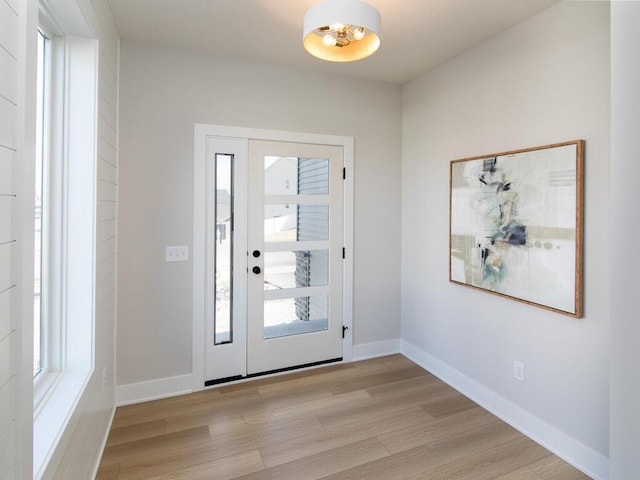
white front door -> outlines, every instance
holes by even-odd
[[[342,358],[343,196],[343,152],[341,147],[251,140],[249,144],[248,283],[248,333],[247,372],[251,374]]]
[[[208,385],[259,374],[343,359],[343,226],[344,222],[343,147],[311,144],[214,137],[208,137],[206,151],[205,306],[204,310],[205,380]]]

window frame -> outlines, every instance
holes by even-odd
[[[62,311],[62,234],[63,226],[60,221],[63,215],[62,197],[64,186],[61,181],[64,175],[63,145],[64,127],[64,72],[65,64],[64,45],[65,41],[60,29],[47,9],[41,6],[39,12],[39,21],[38,32],[47,39],[48,46],[44,61],[45,72],[42,138],[42,161],[41,262],[40,272],[41,280],[40,293],[41,297],[40,324],[40,371],[34,377],[34,415],[38,413],[40,407],[56,384],[64,369],[62,352],[64,348],[62,334],[65,326]]]
[[[52,41],[51,70],[52,87],[48,147],[51,170],[47,184],[48,216],[46,227],[48,259],[42,272],[46,285],[46,300],[42,303],[46,310],[45,371],[33,379],[33,479],[48,478],[50,468],[55,468],[58,448],[68,426],[77,420],[78,409],[88,384],[95,376],[95,331],[96,325],[95,302],[96,268],[97,179],[99,51],[98,35],[89,25],[76,3],[64,4],[41,0],[39,7],[39,29],[45,31]]]
[[[40,233],[38,238],[38,230],[34,230],[34,242],[39,242],[39,259],[36,253],[36,248],[34,244],[34,266],[38,262],[40,284],[39,289],[39,311],[37,315],[35,309],[36,298],[35,279],[34,280],[34,385],[41,381],[42,375],[46,370],[46,355],[45,351],[46,337],[43,305],[46,295],[44,291],[46,283],[43,279],[43,268],[48,255],[45,250],[47,243],[45,223],[46,214],[44,208],[49,202],[45,202],[48,173],[45,169],[48,164],[49,125],[50,127],[49,112],[51,83],[50,68],[51,43],[50,36],[40,25],[38,29],[37,52],[37,88],[36,143],[35,190],[34,201],[40,194]],[[36,323],[38,323],[38,345],[35,344],[35,337]],[[34,208],[34,216],[37,220],[37,202]],[[38,369],[36,372],[36,349],[38,357]],[[38,189],[38,180],[41,184]],[[36,272],[34,267],[34,277]]]

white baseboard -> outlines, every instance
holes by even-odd
[[[192,374],[176,376],[130,384],[122,385],[116,387],[116,405],[119,406],[138,403],[190,393],[192,392]]]
[[[393,340],[388,340],[355,345],[353,346],[352,361],[358,361],[378,357],[400,353],[400,339],[391,339]]]
[[[138,403],[185,394],[193,392],[192,374],[178,376],[116,386],[116,406],[121,406]],[[374,342],[366,344],[354,345],[353,350],[352,361],[356,361],[399,353],[400,353],[400,339],[393,339],[384,341]]]
[[[113,422],[115,415],[116,407],[114,404],[110,415],[110,419],[108,423],[108,427],[105,432],[101,441],[100,446],[100,451],[99,449],[100,454],[97,458],[91,474],[90,478],[96,478],[102,458]]]
[[[401,353],[407,357],[516,429],[580,470],[595,480],[608,480],[608,459],[580,442],[482,385],[444,362],[413,345],[403,340],[400,345]]]

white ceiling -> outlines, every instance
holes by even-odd
[[[175,47],[252,60],[313,69],[325,72],[401,84],[406,82],[475,45],[505,30],[557,2],[559,0],[366,0],[380,11],[382,19],[381,46],[379,52],[364,60],[346,64],[336,64],[315,59],[306,53],[302,46],[302,22],[306,10],[321,0],[108,0],[122,39]]]

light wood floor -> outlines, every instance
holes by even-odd
[[[118,408],[96,480],[172,479],[205,480],[243,479],[248,480],[378,479],[383,480],[417,479],[584,480],[588,477],[524,436],[404,357],[396,355],[356,363],[339,365],[244,383],[173,398]]]

